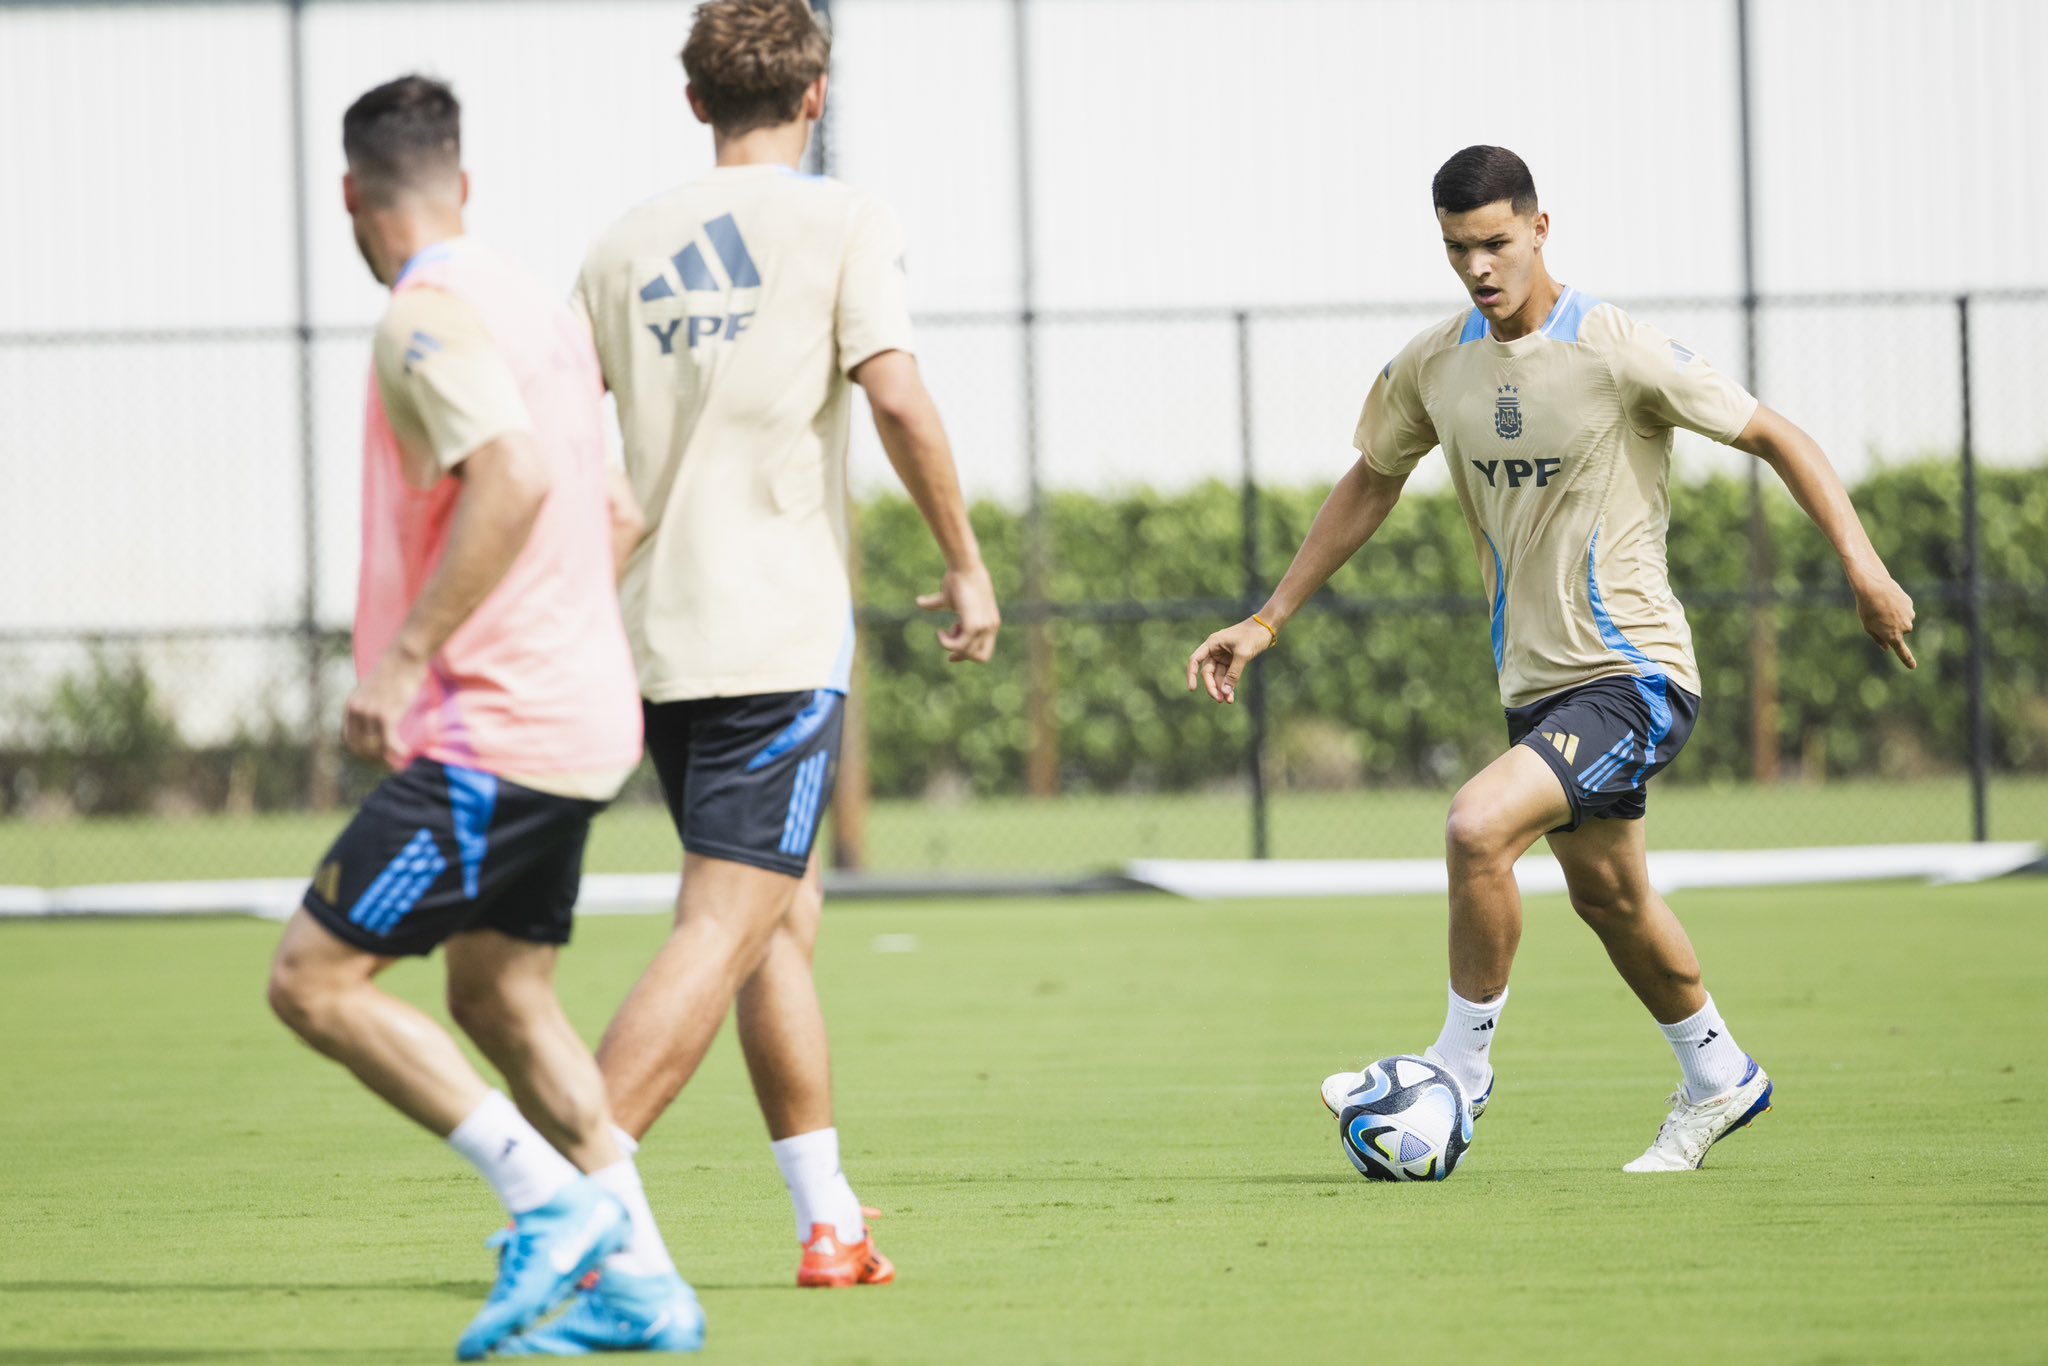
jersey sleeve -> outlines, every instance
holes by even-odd
[[[493,439],[513,432],[532,432],[532,423],[514,377],[475,309],[449,293],[431,288],[413,288],[396,295],[376,336],[375,361],[380,391],[389,418],[409,457],[446,473]]]
[[[1354,447],[1371,467],[1382,474],[1395,477],[1408,475],[1439,441],[1422,399],[1419,379],[1426,336],[1411,343],[1382,370],[1369,391],[1354,434]]]
[[[1648,324],[1625,319],[1615,350],[1615,373],[1630,424],[1640,432],[1681,427],[1726,445],[1745,429],[1758,407],[1758,400],[1739,384],[1685,346]]]
[[[835,318],[840,370],[849,373],[871,357],[892,350],[913,351],[906,283],[904,246],[901,231],[893,215],[879,202],[862,197],[854,209],[849,243],[842,267]]]

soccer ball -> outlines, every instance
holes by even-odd
[[[1458,1080],[1444,1068],[1417,1055],[1399,1055],[1374,1062],[1363,1070],[1361,1087],[1348,1097],[1339,1115],[1340,1140],[1352,1164],[1368,1179],[1388,1181],[1441,1181],[1453,1173],[1470,1144],[1473,1132],[1468,1101]]]

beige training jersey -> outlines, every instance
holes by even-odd
[[[1491,606],[1492,640],[1503,705],[1515,708],[1606,676],[1663,674],[1697,697],[1701,686],[1687,621],[1667,579],[1668,471],[1674,428],[1683,427],[1725,444],[1739,435],[1757,409],[1757,399],[1682,345],[1613,307],[1567,287],[1541,329],[1509,343],[1496,340],[1477,309],[1421,333],[1389,363],[1367,397],[1354,444],[1375,470],[1403,476],[1440,443],[1474,543]]]
[[[883,351],[912,349],[900,232],[891,214],[874,198],[835,181],[774,166],[721,167],[630,212],[592,246],[578,284],[575,303],[590,319],[605,379],[617,398],[626,470],[651,530],[630,561],[621,594],[644,697],[656,701],[847,688],[853,644],[845,477],[853,368]]]

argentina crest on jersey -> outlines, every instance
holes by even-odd
[[[1523,429],[1517,385],[1501,385],[1497,390],[1494,425],[1497,435],[1503,439],[1512,440],[1519,438]]]

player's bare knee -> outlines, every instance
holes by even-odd
[[[332,987],[299,966],[287,955],[280,955],[273,965],[267,984],[267,999],[272,1012],[292,1031],[311,1043],[332,1034],[335,1003]]]
[[[1454,802],[1446,821],[1445,840],[1447,855],[1455,863],[1470,866],[1512,862],[1516,854],[1509,848],[1508,827],[1481,803],[1461,799]]]

